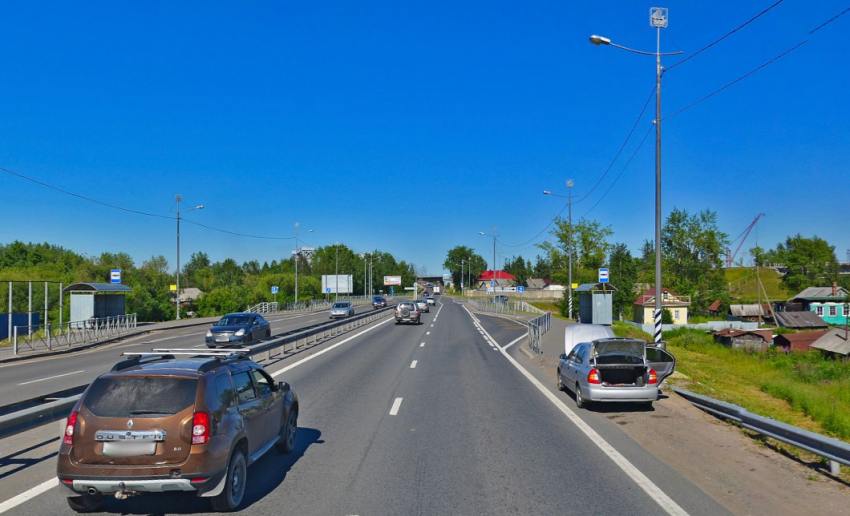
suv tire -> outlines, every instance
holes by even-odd
[[[281,426],[279,439],[277,445],[278,450],[282,453],[287,454],[291,453],[295,447],[295,440],[297,432],[297,421],[298,413],[297,408],[293,407],[285,423]]]
[[[86,494],[80,496],[68,497],[67,502],[70,508],[77,513],[82,513],[99,512],[103,505],[103,499],[102,495],[92,495]]]
[[[237,510],[242,503],[245,495],[247,475],[247,463],[243,451],[237,448],[233,453],[230,460],[226,474],[226,480],[223,492],[219,495],[211,499],[212,508],[216,511],[221,512],[231,512]]]

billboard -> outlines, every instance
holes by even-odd
[[[331,294],[353,294],[353,279],[352,275],[322,275],[322,293]]]
[[[384,286],[401,286],[402,284],[402,280],[401,276],[384,276]]]

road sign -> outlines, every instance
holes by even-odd
[[[402,284],[402,277],[400,276],[384,276],[384,286],[401,286]]]
[[[661,7],[650,7],[650,26],[657,28],[666,28],[668,25],[668,9]]]
[[[516,291],[519,293],[524,293],[525,289],[525,287],[520,285],[516,287]]]
[[[608,283],[609,281],[609,269],[607,268],[599,268],[598,273],[598,282],[601,283]]]
[[[491,280],[490,282],[490,286],[493,287],[497,286],[496,285],[496,281],[495,280]]]
[[[169,286],[169,290],[172,292],[176,292],[177,290],[177,285],[175,284],[170,284]]]
[[[577,283],[572,283],[571,286],[573,290],[577,289],[579,286],[579,284]]]
[[[277,294],[279,291],[279,286],[278,286],[274,285],[276,286],[271,286],[271,293],[273,294]]]
[[[325,290],[325,293],[331,293],[332,289],[329,287],[328,286]]]
[[[110,274],[110,283],[115,284],[120,284],[121,282],[121,269],[111,269]]]

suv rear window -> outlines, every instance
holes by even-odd
[[[97,378],[86,394],[84,402],[87,408],[98,417],[132,417],[139,418],[172,415],[194,404],[196,396],[197,380],[189,378],[159,377],[154,376],[142,377],[125,377]]]

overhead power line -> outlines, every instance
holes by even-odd
[[[667,71],[671,70],[687,62],[723,41],[752,23],[785,1],[783,0],[778,0],[765,8],[747,20],[727,32],[718,38],[705,45],[699,49],[680,60],[667,67]]]
[[[128,213],[145,216],[149,217],[176,221],[177,217],[172,215],[155,213],[147,211],[135,209],[104,201],[85,195],[74,192],[53,184],[48,183],[43,181],[0,166],[0,171],[12,176],[63,194],[72,197],[104,207]],[[273,236],[249,234],[234,231],[205,224],[181,217],[181,221],[190,224],[209,230],[240,237],[268,240],[291,240],[295,238],[294,236]]]

